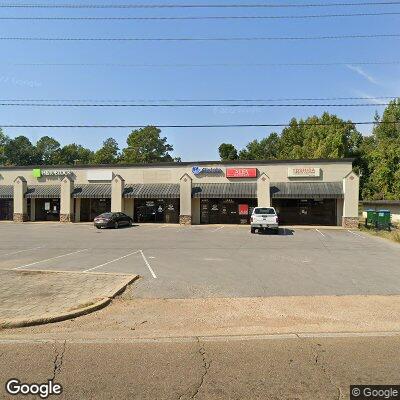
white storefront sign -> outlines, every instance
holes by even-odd
[[[312,177],[320,177],[321,175],[321,169],[319,168],[314,167],[310,166],[301,166],[297,167],[289,167],[288,170],[288,177],[291,178]]]
[[[87,180],[90,181],[111,181],[112,179],[112,171],[108,170],[89,170],[91,171],[87,171]]]

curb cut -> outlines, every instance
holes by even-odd
[[[92,313],[108,306],[116,296],[124,291],[128,285],[139,279],[139,274],[128,278],[121,284],[110,290],[108,296],[88,306],[81,309],[62,313],[60,314],[28,319],[9,320],[4,322],[0,321],[0,330],[5,329],[19,328],[46,324],[65,321],[71,319]]]

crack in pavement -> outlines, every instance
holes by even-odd
[[[203,372],[201,376],[199,384],[196,388],[194,393],[191,398],[194,400],[198,394],[204,383],[205,378],[208,373],[211,363],[211,361],[207,362],[206,357],[206,353],[204,345],[201,344],[199,337],[196,337],[197,342],[199,346],[199,351],[198,351],[202,358],[203,368]]]
[[[312,344],[310,344],[310,347],[312,351],[314,357],[315,363],[315,365],[318,365],[333,387],[337,390],[338,394],[337,400],[344,398],[343,395],[341,388],[334,382],[331,376],[328,372],[325,365],[320,361],[320,355],[317,348],[314,348]],[[317,346],[322,347],[322,344],[318,343],[317,342]]]
[[[66,340],[64,340],[61,352],[58,351],[57,346],[57,342],[55,342],[55,347],[54,349],[55,353],[55,357],[53,363],[53,375],[51,379],[54,383],[57,374],[61,373],[61,369],[63,364],[63,360],[66,348]]]
[[[203,386],[206,376],[207,375],[211,365],[211,361],[207,361],[206,357],[206,353],[205,349],[204,344],[202,345],[199,337],[196,337],[196,340],[199,346],[198,353],[201,355],[203,372],[202,373],[199,382],[196,386],[192,394],[188,396],[189,399],[194,400]],[[185,392],[184,394],[180,395],[178,399],[178,400],[182,400],[187,397]]]

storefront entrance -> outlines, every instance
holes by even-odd
[[[272,204],[276,209],[279,217],[279,221],[281,225],[320,225],[333,226],[337,225],[337,212],[336,199],[273,199]]]
[[[179,199],[135,199],[134,206],[134,221],[138,223],[179,223]]]
[[[13,199],[0,199],[0,220],[13,220]]]
[[[60,221],[60,199],[35,199],[35,221]],[[33,205],[28,201],[28,215],[30,215],[30,207]]]
[[[111,199],[91,199],[83,198],[81,199],[80,222],[92,222],[95,217],[103,213],[110,212],[111,210]]]
[[[201,203],[200,205],[201,209],[200,218],[201,224],[250,224],[250,218],[253,208],[257,206],[257,199],[201,199]]]

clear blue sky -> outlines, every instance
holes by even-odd
[[[356,96],[400,95],[400,66],[324,67],[138,68],[19,66],[9,65],[15,63],[192,63],[244,63],[390,61],[399,60],[400,39],[392,38],[374,39],[277,42],[16,42],[1,41],[0,87],[2,99],[114,99],[120,100],[186,98],[270,98]],[[400,33],[400,16],[288,20],[164,21],[0,21],[0,36],[83,37],[139,37],[290,36]],[[322,113],[322,108],[222,109],[176,109],[94,108],[33,108],[1,107],[0,112],[0,124],[165,124],[286,123],[292,118]],[[209,15],[290,15],[358,12],[400,11],[400,6],[293,9],[175,9],[170,10],[16,9],[0,9],[0,16],[160,16]],[[223,142],[230,142],[241,148],[252,139],[265,137],[273,131],[268,128],[229,129],[164,129],[163,133],[175,149],[174,155],[186,160],[218,159],[217,147]],[[75,142],[94,149],[98,148],[105,138],[112,136],[123,146],[129,129],[5,129],[9,136],[26,135],[33,141],[44,135],[53,136],[63,144]],[[341,118],[356,120],[372,120],[375,110],[382,111],[382,107],[330,108],[330,112],[337,113]],[[80,0],[79,4],[102,3],[95,0]],[[189,1],[172,0],[168,3],[189,3]],[[191,0],[191,3],[211,3],[203,0]],[[362,133],[368,133],[371,127],[364,127]],[[136,3],[131,0],[121,1],[117,3]],[[274,0],[267,3],[283,3]],[[46,2],[52,4],[64,1]]]

